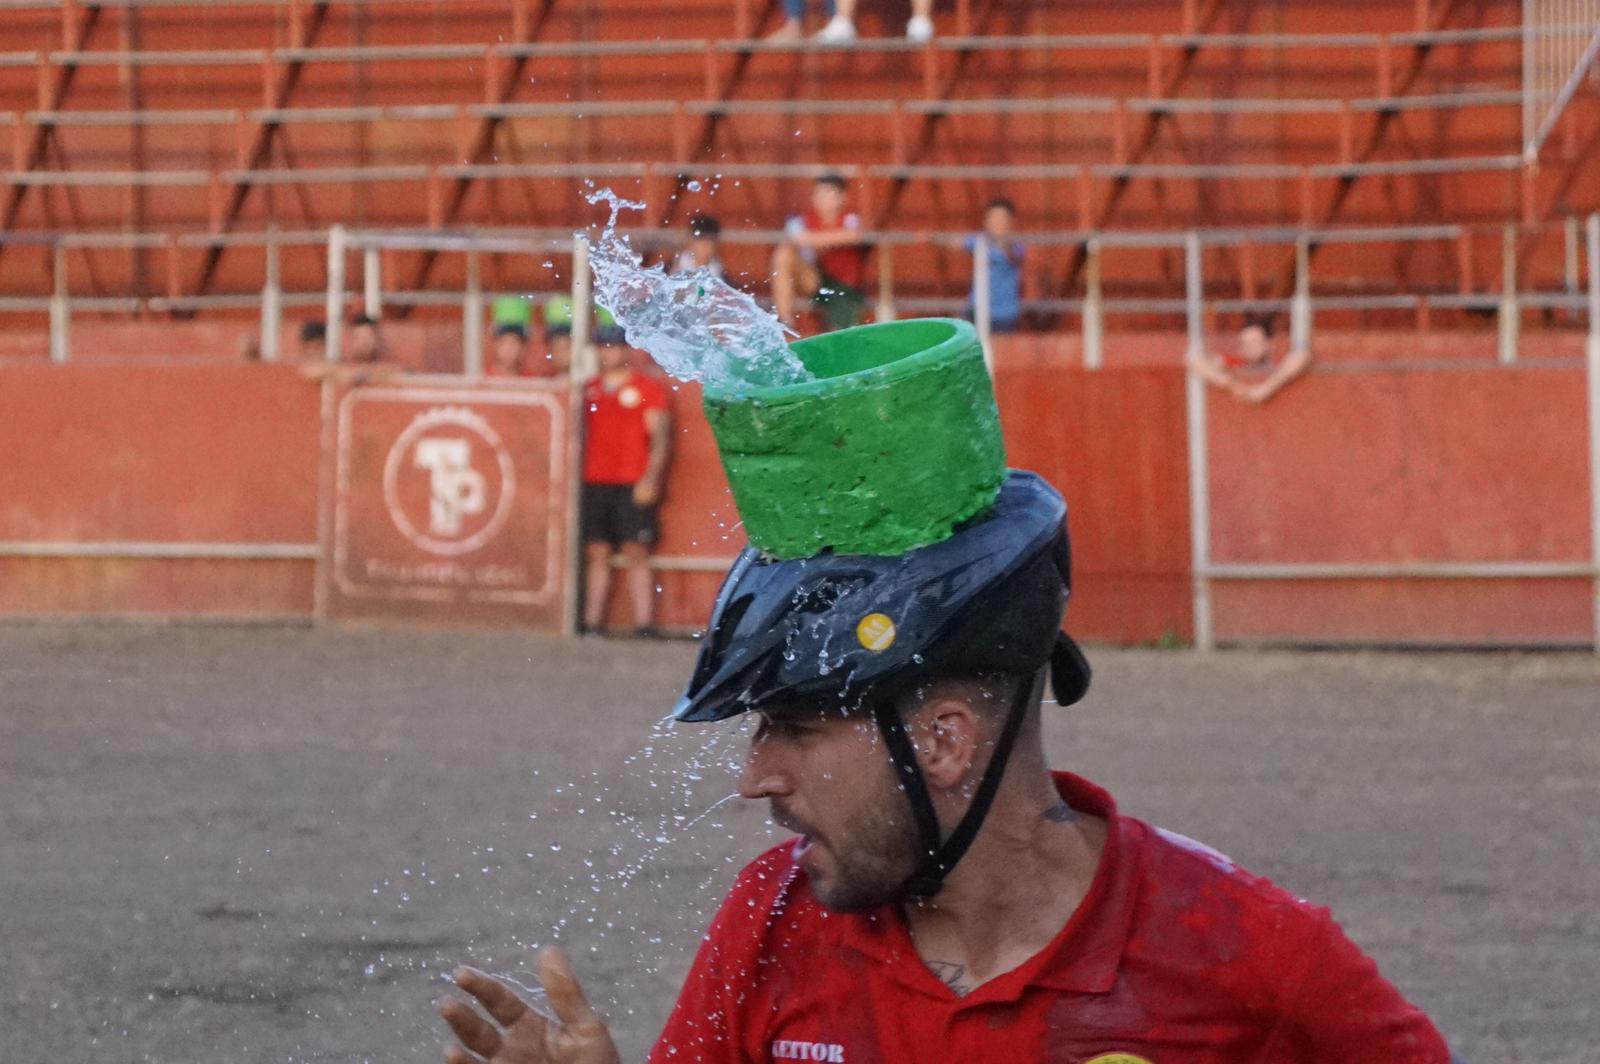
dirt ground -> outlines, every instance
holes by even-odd
[[[745,733],[740,727],[659,728],[692,659],[688,644],[561,643],[515,635],[137,626],[0,626],[0,1060],[44,1064],[439,1060],[441,972],[464,960],[506,973],[525,972],[536,944],[564,942],[623,1042],[626,1060],[639,1060],[660,1025],[708,914],[741,862],[770,842],[763,809],[727,800]],[[1600,1056],[1600,666],[1586,654],[1174,653],[1100,649],[1092,697],[1047,722],[1055,762],[1109,785],[1128,811],[1209,842],[1302,895],[1327,903],[1406,994],[1429,1010],[1473,1064],[1596,1064]]]

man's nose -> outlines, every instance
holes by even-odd
[[[738,783],[738,791],[742,798],[757,799],[789,795],[792,791],[792,786],[775,758],[769,745],[761,738],[752,741],[744,761]]]

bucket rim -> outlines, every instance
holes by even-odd
[[[801,339],[791,344],[791,350],[819,342],[848,343],[851,338],[876,332],[903,331],[909,326],[946,325],[951,327],[951,334],[943,340],[877,366],[848,373],[789,384],[769,386],[704,386],[704,400],[725,403],[785,404],[832,395],[841,388],[857,382],[884,383],[911,376],[943,363],[960,350],[979,346],[979,337],[972,323],[960,318],[926,317],[865,324]]]

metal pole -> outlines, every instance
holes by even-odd
[[[1295,258],[1295,290],[1291,303],[1290,326],[1290,345],[1292,350],[1309,350],[1311,341],[1312,319],[1312,307],[1310,291],[1310,269],[1309,242],[1304,236],[1296,241]]]
[[[1600,213],[1591,213],[1587,222],[1588,294],[1588,340],[1586,350],[1586,371],[1589,442],[1589,472],[1591,499],[1591,552],[1596,571],[1594,587],[1594,647],[1596,654],[1600,654]]]
[[[592,282],[589,265],[589,247],[585,236],[575,236],[572,257],[572,315],[571,332],[572,362],[571,375],[581,391],[581,384],[597,370],[591,343],[592,297]]]
[[[1583,242],[1582,225],[1576,215],[1569,215],[1563,221],[1563,248],[1564,288],[1569,295],[1578,295],[1582,289],[1580,265],[1580,246]]]
[[[1097,238],[1087,240],[1085,264],[1086,290],[1081,322],[1084,366],[1090,370],[1099,370],[1103,365],[1104,315],[1101,265],[1101,244]]]
[[[583,390],[593,371],[589,350],[591,283],[587,238],[579,234],[574,236],[572,252],[572,351],[569,375],[569,414],[571,425],[565,441],[569,449],[567,463],[566,577],[563,604],[562,632],[567,636],[574,636],[578,631],[580,602],[579,590],[583,571],[583,557],[579,523],[582,487],[581,476],[584,430]]]
[[[260,335],[260,357],[263,362],[275,362],[279,360],[282,317],[282,297],[279,247],[275,228],[269,228],[265,245],[265,281],[262,293]]]
[[[1199,651],[1214,650],[1214,641],[1209,564],[1209,508],[1206,406],[1206,383],[1195,371],[1189,370],[1185,375],[1190,504],[1194,645]],[[1185,242],[1187,332],[1189,351],[1202,351],[1204,343],[1202,250],[1198,234],[1190,231]]]
[[[973,308],[974,322],[982,347],[985,363],[992,375],[993,363],[991,340],[991,329],[992,325],[989,244],[986,234],[981,233],[974,239],[973,254]]]
[[[328,362],[337,362],[341,356],[345,278],[346,231],[343,226],[335,225],[329,230],[327,256],[327,285],[325,305],[326,338],[325,343],[325,354]]]
[[[375,321],[381,319],[382,305],[381,255],[377,247],[369,247],[364,250],[363,263],[363,274],[364,290],[363,311],[365,315]]]
[[[895,321],[897,316],[894,304],[893,263],[893,244],[883,243],[877,247],[878,277],[878,292],[877,321],[882,322]]]
[[[1520,324],[1520,310],[1517,289],[1516,250],[1516,227],[1508,222],[1504,227],[1502,245],[1503,270],[1502,289],[1498,309],[1498,359],[1501,364],[1510,365],[1516,363]]]
[[[58,242],[52,249],[52,262],[53,284],[49,308],[50,328],[49,344],[51,361],[56,364],[66,364],[70,358],[70,308],[68,286],[68,273],[65,247]]]
[[[463,304],[463,345],[464,351],[463,366],[465,374],[473,380],[482,377],[484,366],[483,334],[484,300],[480,272],[480,254],[475,248],[466,252],[466,286]]]

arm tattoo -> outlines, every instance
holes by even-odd
[[[971,992],[973,986],[967,978],[965,966],[948,962],[936,961],[928,961],[926,966],[958,997],[962,997]]]
[[[1073,823],[1079,819],[1079,815],[1066,801],[1061,801],[1045,810],[1042,815],[1043,819],[1055,823]]]

